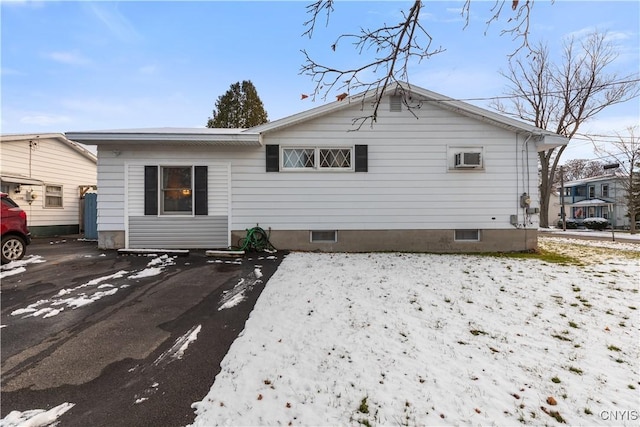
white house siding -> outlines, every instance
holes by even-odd
[[[265,152],[263,148],[234,163],[232,181],[232,230],[243,230],[258,224],[278,230],[416,230],[490,229],[513,230],[510,215],[518,215],[518,224],[535,230],[538,225],[537,215],[532,215],[526,223],[519,201],[520,193],[527,192],[533,201],[538,199],[536,182],[537,156],[532,140],[523,152],[524,135],[519,137],[513,132],[426,103],[415,112],[419,119],[407,112],[390,112],[388,105],[381,105],[378,121],[372,129],[368,124],[355,132],[347,132],[353,128],[350,118],[360,116],[359,105],[355,103],[350,113],[338,112],[263,136],[263,143],[284,146],[352,146],[356,144],[368,144],[368,173],[305,171],[265,173]],[[448,146],[484,147],[484,170],[449,170]]]
[[[416,113],[418,120],[409,112],[390,112],[387,103],[382,104],[377,122],[372,129],[368,124],[353,132],[352,118],[361,115],[360,104],[353,104],[348,111],[335,111],[321,117],[262,135],[263,145],[298,146],[352,147],[357,144],[368,145],[368,172],[328,172],[322,171],[266,172],[265,147],[235,146],[231,147],[147,145],[100,145],[99,162],[98,228],[101,247],[132,247],[139,244],[167,247],[179,241],[160,232],[170,227],[189,228],[189,233],[207,226],[218,236],[220,222],[204,225],[195,217],[184,220],[166,219],[172,223],[150,222],[143,217],[141,173],[144,165],[180,164],[209,165],[209,217],[227,216],[229,223],[226,244],[235,244],[248,228],[259,226],[271,230],[283,249],[317,249],[302,245],[287,246],[291,239],[308,242],[309,230],[337,230],[353,242],[348,249],[338,246],[324,246],[330,250],[408,249],[445,251],[520,250],[535,248],[538,220],[537,215],[526,216],[520,205],[520,195],[526,191],[532,201],[538,201],[537,178],[537,155],[534,142],[524,135],[426,103]],[[456,170],[450,168],[452,147],[482,147],[484,168],[480,170]],[[474,242],[452,242],[455,229],[479,229],[482,241],[491,241],[491,245],[481,246]],[[189,234],[185,239],[191,247],[217,247],[223,242],[213,238],[194,242],[195,235]],[[414,240],[413,246],[389,245],[392,239]],[[150,240],[153,232],[162,235],[164,239]],[[434,246],[422,245],[427,240],[441,242]],[[211,166],[225,164],[228,175],[223,174],[224,168]],[[516,215],[516,226],[511,224],[511,215]]]
[[[9,194],[28,214],[28,225],[37,236],[39,228],[44,234],[47,229],[77,229],[80,222],[79,206],[80,202],[80,185],[96,185],[97,179],[96,163],[62,142],[54,138],[43,138],[37,140],[37,144],[31,149],[29,145],[29,140],[7,140],[8,136],[3,138],[1,149],[2,153],[0,170],[5,174],[12,174],[31,177],[50,185],[63,186],[63,207],[45,207],[45,186],[36,185],[21,185],[21,192]],[[30,204],[26,199],[27,190],[32,190],[37,196]]]
[[[99,214],[98,221],[99,245],[106,248],[115,247],[140,248],[204,248],[225,247],[229,246],[229,194],[230,164],[214,152],[203,148],[192,150],[181,148],[167,148],[153,151],[152,155],[139,149],[120,146],[117,157],[113,152],[115,147],[100,147],[98,210]],[[208,216],[165,217],[144,215],[144,169],[145,165],[199,165],[208,166]]]

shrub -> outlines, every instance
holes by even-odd
[[[593,218],[586,218],[583,222],[584,226],[589,229],[598,230],[603,230],[607,228],[609,224],[608,220],[604,218],[595,217]]]
[[[575,219],[571,219],[567,218],[566,221],[566,228],[569,229],[577,229],[578,227],[578,223]],[[562,219],[560,219],[557,224],[557,227],[561,229],[563,228],[563,224]]]

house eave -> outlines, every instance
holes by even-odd
[[[200,145],[213,146],[261,146],[260,134],[247,132],[243,129],[221,129],[183,128],[174,130],[170,129],[146,129],[69,132],[65,134],[70,140],[89,145],[112,145],[116,144],[141,145],[165,144],[183,146],[196,146]]]
[[[50,139],[54,139],[61,142],[88,159],[94,163],[97,163],[97,156],[76,142],[71,140],[61,133],[44,133],[42,134],[6,134],[1,136],[1,141],[28,141]]]
[[[38,186],[40,185],[44,185],[43,181],[29,177],[17,174],[4,174],[4,173],[0,176],[0,180],[3,182],[15,184],[26,185],[34,185]]]
[[[518,133],[536,136],[536,145],[537,151],[543,151],[569,144],[569,139],[555,133],[536,127],[532,125],[462,101],[406,83],[395,83],[387,86],[384,93],[388,94],[407,91],[420,97],[423,101],[433,103],[445,109]],[[267,133],[279,130],[283,128],[358,104],[363,105],[380,95],[376,89],[372,89],[347,97],[340,101],[335,101],[318,107],[249,129],[251,132]]]

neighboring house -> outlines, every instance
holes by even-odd
[[[567,138],[412,85],[408,94],[393,84],[384,94],[376,123],[354,130],[353,120],[370,114],[374,93],[350,97],[250,129],[179,129],[173,128],[95,131],[66,133],[69,139],[98,147],[98,239],[100,248],[222,248],[236,245],[248,229],[257,225],[270,232],[270,240],[277,249],[336,251],[417,251],[448,252],[523,251],[537,247],[538,209],[531,201],[538,200],[537,151],[566,144]]]
[[[558,197],[561,204],[564,199],[566,218],[575,220],[579,225],[586,218],[598,217],[608,219],[610,224],[615,228],[629,228],[629,220],[625,198],[627,194],[622,181],[625,177],[615,174],[609,174],[565,183],[562,191],[563,197]]]
[[[6,192],[27,212],[28,226],[33,236],[48,236],[80,233],[83,224],[81,208],[81,198],[88,190],[95,191],[97,180],[97,156],[78,144],[67,139],[63,134],[50,133],[48,134],[24,134],[2,135],[0,141],[0,176],[2,192]]]

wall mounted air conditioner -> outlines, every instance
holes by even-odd
[[[455,168],[478,168],[482,166],[481,152],[462,152],[455,154]]]

